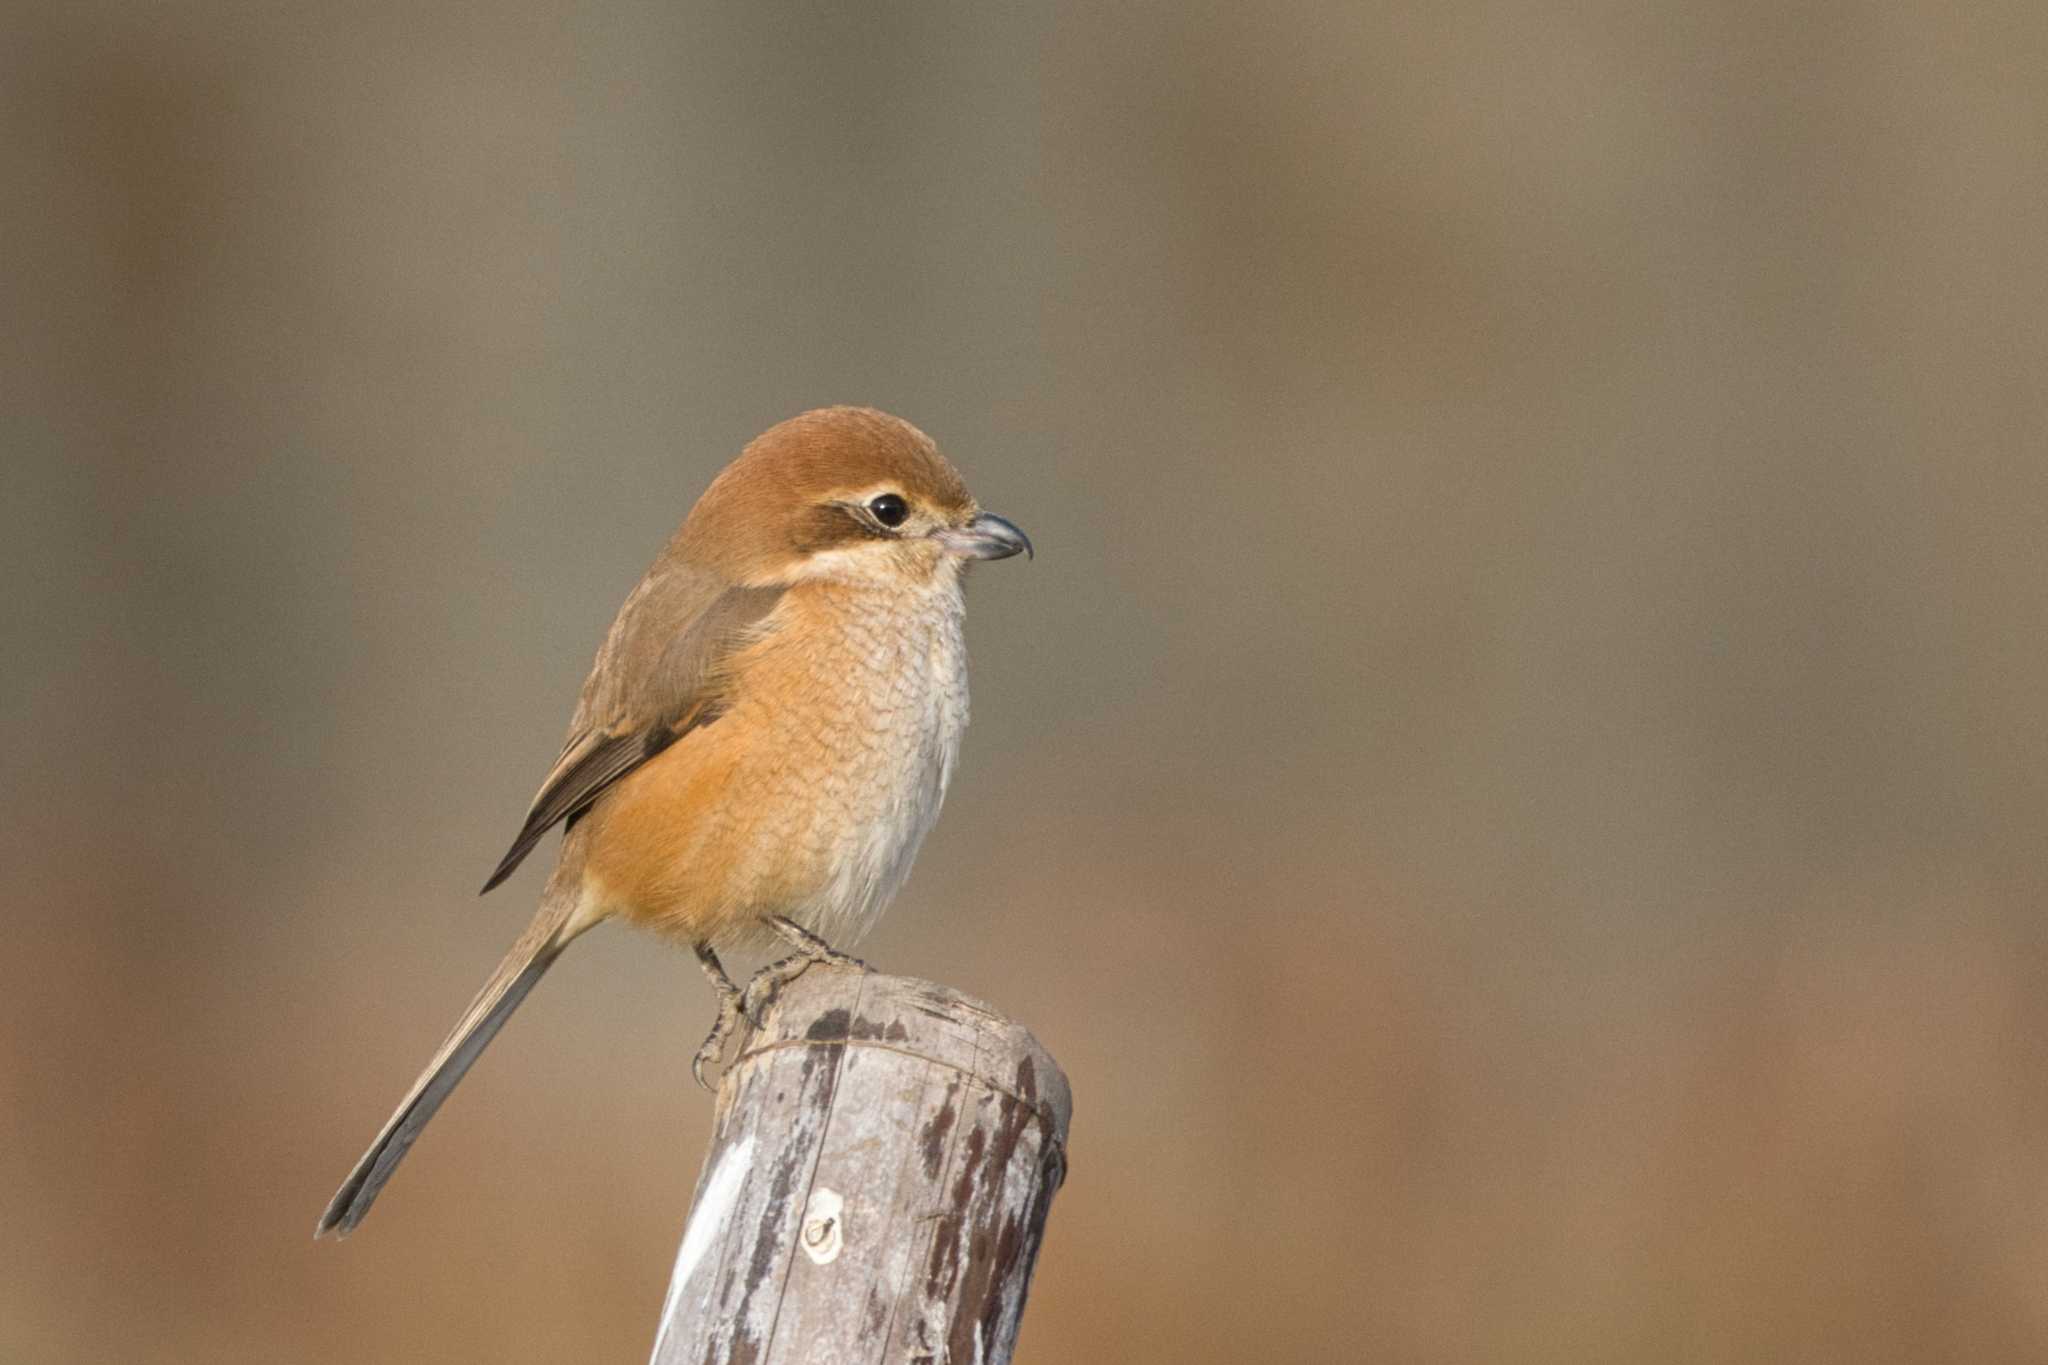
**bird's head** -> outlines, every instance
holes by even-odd
[[[736,582],[759,586],[790,585],[809,579],[897,585],[952,579],[969,560],[1002,558],[1033,549],[1024,532],[1006,519],[981,510],[956,471],[928,436],[906,421],[869,408],[835,407],[807,412],[774,426],[755,439],[710,485],[683,526],[680,549],[686,557]]]

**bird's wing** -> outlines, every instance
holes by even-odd
[[[734,586],[680,562],[670,561],[649,574],[622,606],[587,678],[562,754],[538,792],[519,833],[483,888],[486,893],[511,875],[548,829],[583,812],[610,786],[692,730],[715,721],[723,710],[727,663],[737,648],[749,642],[784,590]]]

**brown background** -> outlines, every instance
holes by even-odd
[[[710,475],[759,427],[828,400],[883,404],[926,426],[1041,553],[979,573],[971,594],[977,718],[947,815],[867,956],[989,997],[1034,1026],[1072,1073],[1079,1117],[1020,1356],[1024,1362],[2038,1360],[2048,1354],[2048,987],[2040,830],[2048,788],[2047,10],[2037,3],[1111,6],[221,3],[17,9],[0,40],[0,576],[0,1226],[0,1361],[625,1361],[647,1351],[709,1115],[685,1072],[711,1002],[688,959],[607,930],[570,954],[461,1091],[355,1240],[310,1242],[321,1204],[531,907],[537,873],[473,900],[540,778],[609,613]]]

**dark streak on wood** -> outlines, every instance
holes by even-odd
[[[937,1113],[924,1125],[921,1135],[922,1158],[927,1179],[937,1181],[946,1151],[946,1140],[957,1118],[956,1103],[958,1081],[948,1086],[947,1095]]]
[[[851,1012],[845,1008],[836,1008],[816,1017],[803,1036],[810,1041],[845,1040],[849,1035]]]

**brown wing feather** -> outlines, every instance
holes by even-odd
[[[551,827],[578,814],[606,788],[665,746],[665,742],[650,750],[648,741],[659,736],[630,733],[616,736],[592,735],[594,742],[580,746],[569,765],[560,769],[539,792],[515,840],[482,888],[480,894],[489,892],[511,875]]]
[[[736,647],[747,642],[781,598],[782,588],[733,587],[678,561],[658,565],[623,604],[584,686],[564,751],[538,792],[515,840],[482,889],[487,893],[511,875],[550,827],[579,815],[615,783],[693,729],[715,722],[723,709],[724,664]]]

